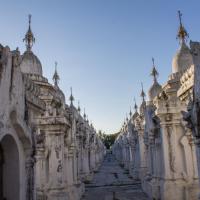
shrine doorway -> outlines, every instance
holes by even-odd
[[[11,135],[7,135],[3,137],[3,138],[0,142],[0,199],[7,200],[12,199],[19,200],[20,190],[19,171],[19,153],[17,145],[14,139]]]
[[[0,144],[0,199],[3,199],[3,159],[4,161],[3,154],[3,150]]]

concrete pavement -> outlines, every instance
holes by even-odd
[[[83,200],[146,200],[148,199],[146,195],[142,192],[141,185],[139,181],[136,181],[129,177],[126,171],[122,168],[119,165],[112,154],[107,154],[104,161],[102,165],[97,173],[95,173],[94,178],[89,184],[86,184],[86,191],[82,199]]]

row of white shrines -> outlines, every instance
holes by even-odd
[[[89,123],[85,113],[82,118],[80,107],[75,108],[73,104],[74,99],[71,93],[70,98],[70,106],[66,104],[65,97],[58,85],[59,76],[56,70],[53,77],[54,85],[50,84],[46,78],[42,75],[42,66],[39,60],[32,51],[32,46],[35,40],[34,36],[31,30],[31,19],[29,16],[29,27],[24,39],[26,43],[27,50],[21,55],[18,49],[11,51],[9,47],[0,45],[0,200],[79,200],[84,192],[84,182],[90,181],[95,171],[102,161],[105,153],[105,146],[97,134],[92,124]]]
[[[199,199],[200,189],[199,185],[200,163],[200,43],[190,41],[190,47],[186,43],[186,39],[188,35],[181,21],[181,15],[179,11],[180,20],[180,24],[177,35],[180,41],[180,47],[173,59],[172,64],[172,72],[165,84],[161,86],[157,80],[157,72],[154,63],[152,72],[153,80],[153,84],[148,92],[148,102],[145,98],[145,94],[143,88],[141,93],[142,103],[138,113],[136,104],[134,114],[130,113],[130,118],[125,121],[117,138],[112,148],[112,150],[118,160],[129,172],[134,179],[140,179],[142,184],[142,188],[150,199],[159,200],[195,200]]]

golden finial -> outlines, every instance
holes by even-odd
[[[153,75],[154,82],[157,82],[157,78],[158,74],[157,70],[156,70],[154,61],[155,61],[153,57],[152,59],[153,67],[151,73],[152,77]]]
[[[179,27],[178,31],[177,38],[179,38],[180,42],[185,42],[186,39],[189,38],[189,35],[184,27],[182,23],[182,14],[179,9],[178,13],[179,21]]]
[[[54,85],[57,86],[58,86],[58,81],[59,83],[60,78],[57,71],[57,62],[55,62],[55,71],[53,77]]]
[[[24,39],[22,40],[25,41],[26,45],[27,51],[31,51],[31,49],[33,45],[34,42],[35,44],[35,38],[31,30],[31,16],[29,13],[28,19],[29,17],[28,23],[29,21],[29,25],[28,30],[26,34]]]

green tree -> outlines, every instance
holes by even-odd
[[[102,140],[107,149],[110,149],[112,145],[113,145],[115,140],[119,133],[111,134],[105,134],[105,132],[104,132],[100,130],[99,129],[98,134],[99,136]]]

